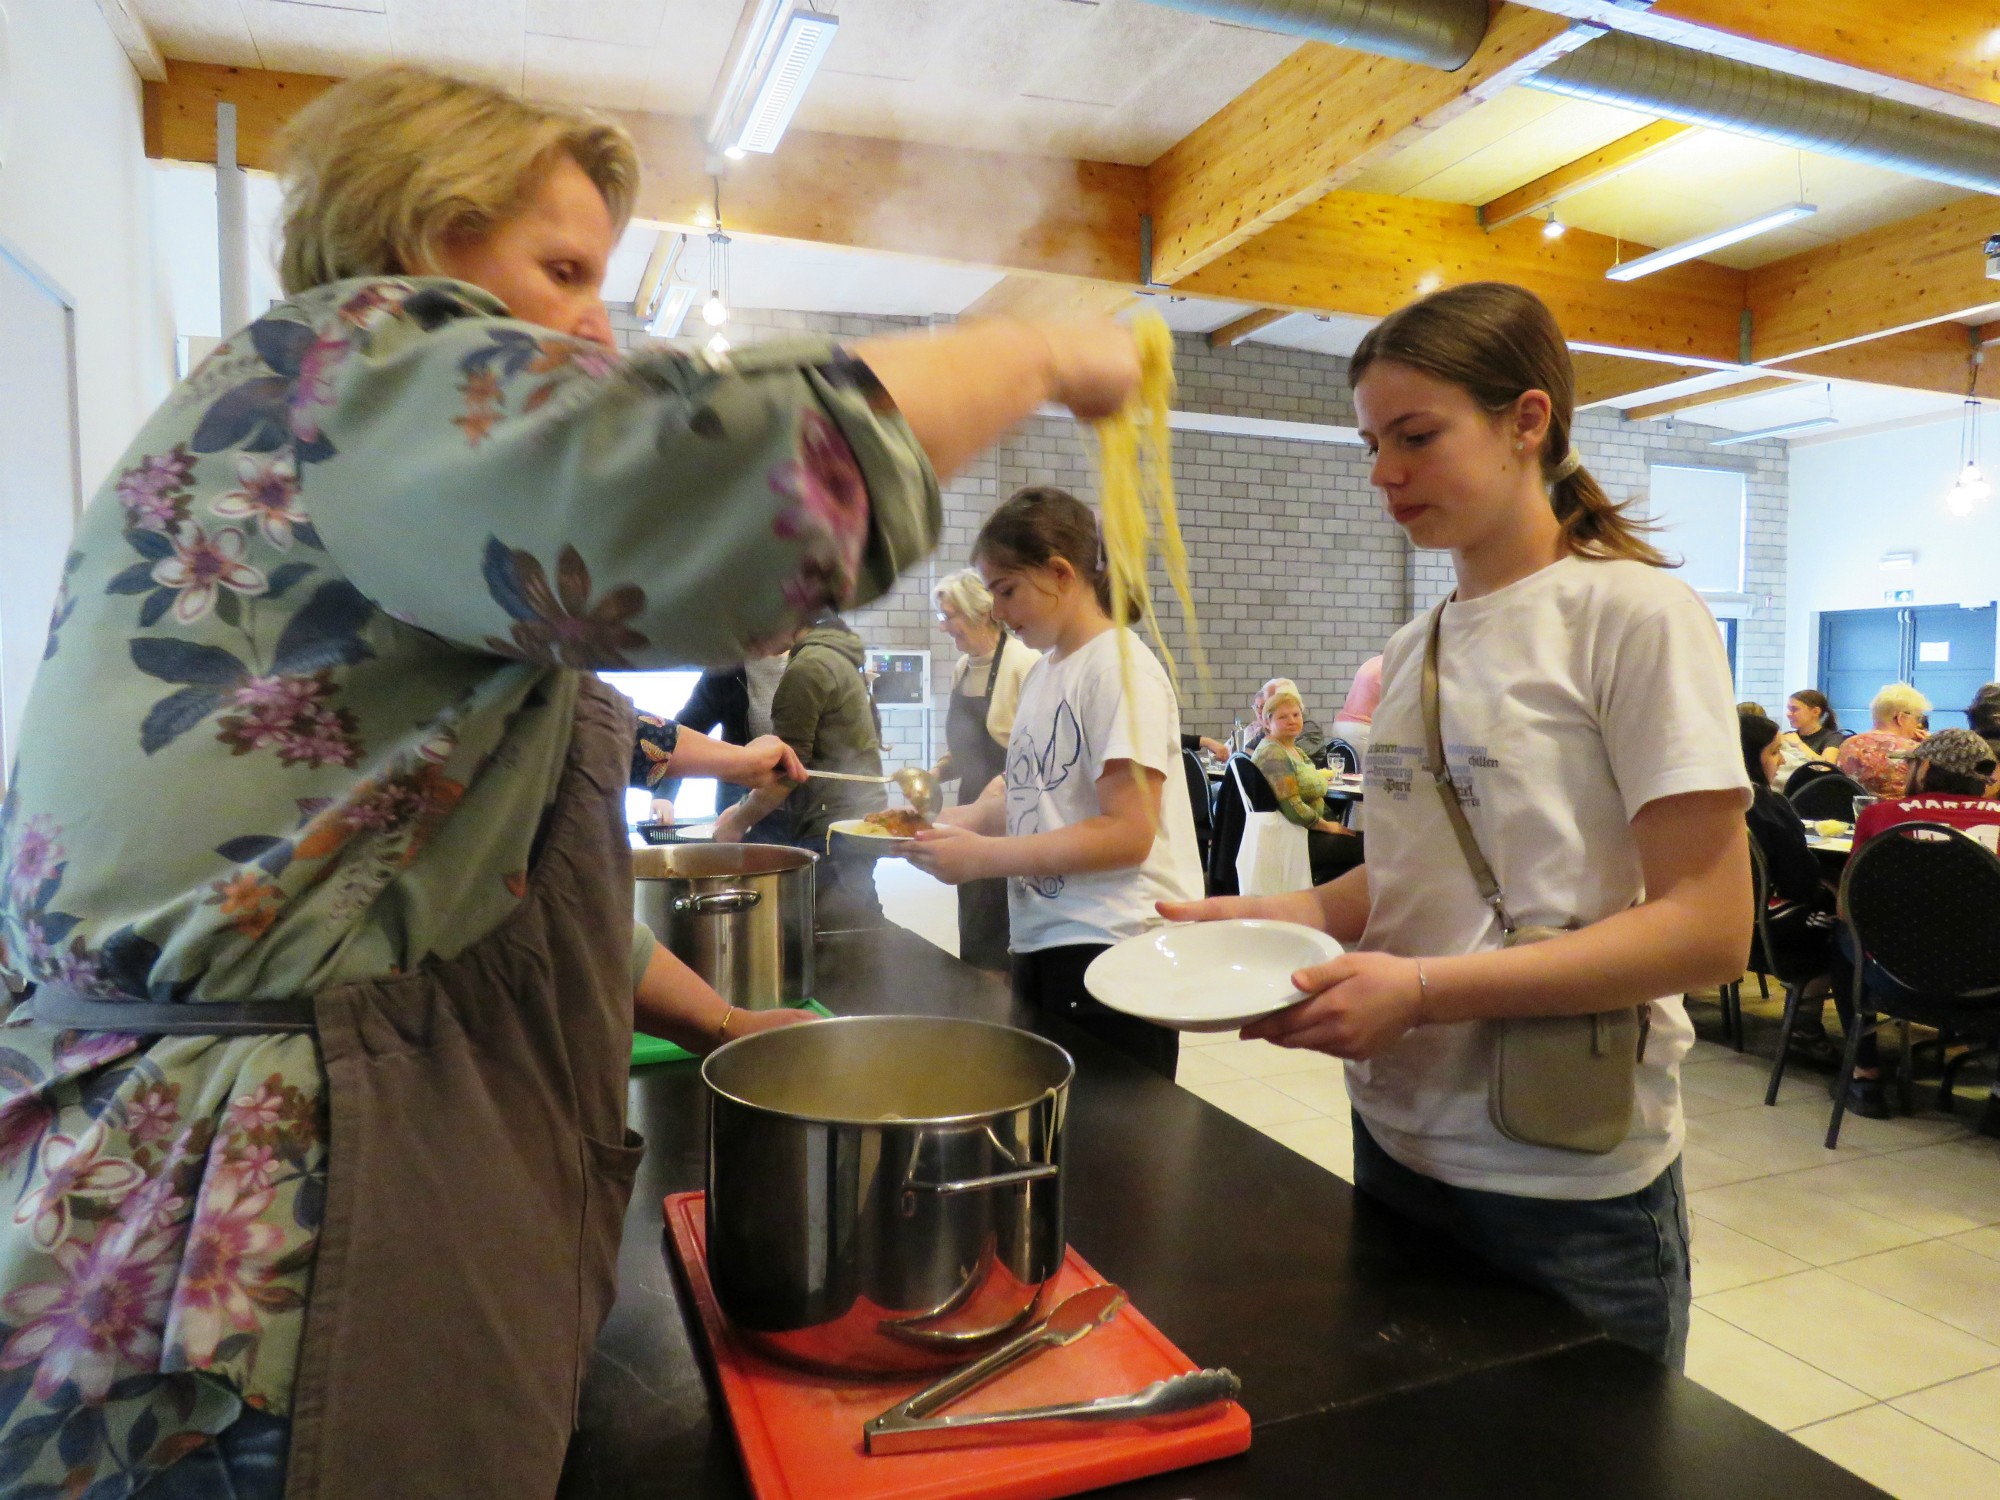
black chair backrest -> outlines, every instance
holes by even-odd
[[[1351,775],[1361,771],[1361,760],[1359,754],[1349,742],[1340,738],[1332,738],[1327,741],[1325,748],[1327,768]]]
[[[1829,775],[1816,776],[1795,793],[1788,793],[1788,798],[1803,821],[1829,817],[1851,822],[1854,817],[1853,802],[1856,797],[1868,795],[1865,787],[1837,771]]]
[[[1233,895],[1241,893],[1235,865],[1246,823],[1245,799],[1256,812],[1278,812],[1277,798],[1250,756],[1238,752],[1230,757],[1214,805],[1214,831],[1207,868],[1207,886],[1211,895]]]
[[[1214,805],[1209,781],[1200,759],[1196,752],[1184,748],[1182,752],[1185,778],[1192,812],[1199,854],[1205,871],[1211,845],[1214,825]]]
[[[1982,1000],[1986,1005],[2000,1005],[2000,857],[1966,834],[1941,823],[1900,823],[1867,840],[1849,859],[1841,883],[1839,907],[1858,948],[1899,983],[1932,999]]]
[[[1832,761],[1814,760],[1796,767],[1786,780],[1781,793],[1789,799],[1796,797],[1800,791],[1817,779],[1825,775],[1840,774]]]

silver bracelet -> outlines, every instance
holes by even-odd
[[[1428,980],[1423,968],[1421,960],[1416,958],[1415,962],[1420,986],[1420,998],[1419,1003],[1420,1017],[1428,1013],[1430,994]]]

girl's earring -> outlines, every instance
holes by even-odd
[[[1513,446],[1515,452],[1519,453],[1524,451],[1524,444],[1521,440],[1517,440]]]

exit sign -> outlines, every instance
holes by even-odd
[[[1884,590],[1883,597],[1885,601],[1892,604],[1907,604],[1914,603],[1916,598],[1916,592],[1913,588]]]

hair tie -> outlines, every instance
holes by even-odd
[[[1583,468],[1582,459],[1572,448],[1557,464],[1552,475],[1553,482],[1560,482],[1570,477]]]

